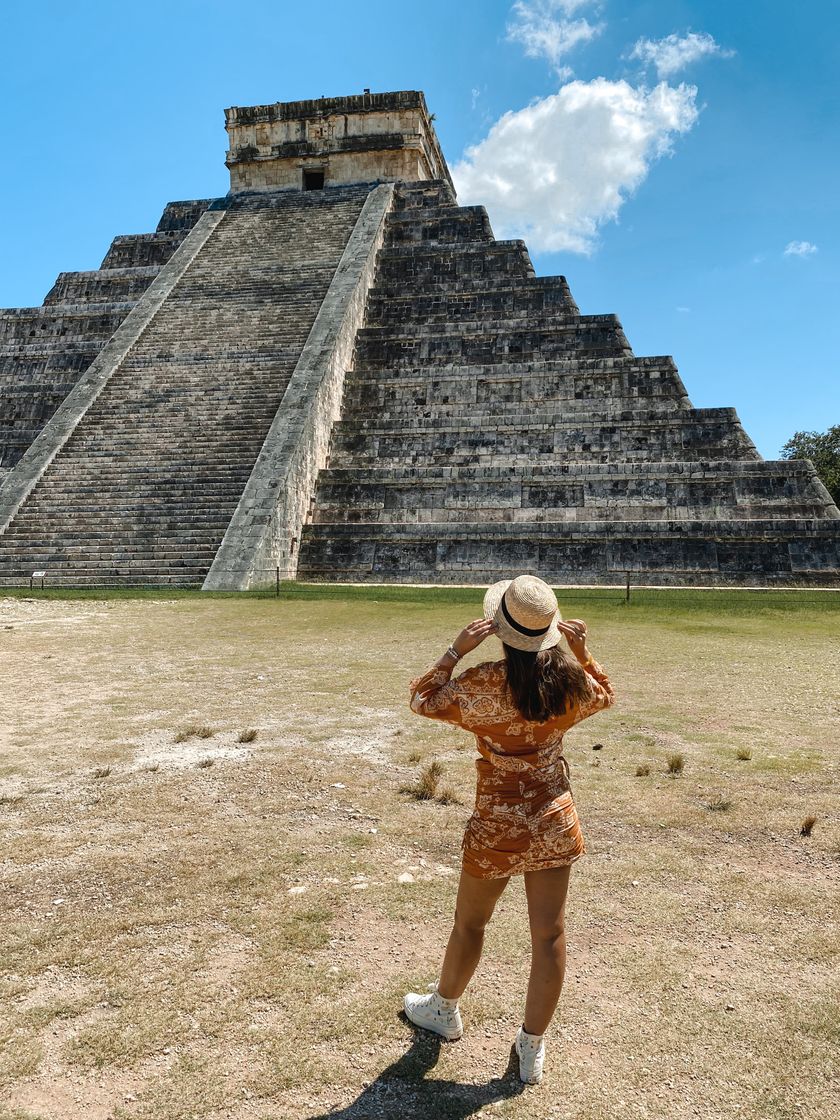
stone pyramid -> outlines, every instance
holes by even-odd
[[[459,207],[422,93],[368,94],[227,110],[231,192],[223,199],[168,204],[156,233],[116,238],[98,271],[61,274],[43,306],[0,313],[0,584],[23,583],[37,570],[56,585],[166,585],[242,588],[283,579],[480,584],[520,571],[534,571],[557,583],[614,583],[624,579],[657,584],[840,585],[840,517],[809,461],[764,462],[730,408],[693,409],[671,357],[635,357],[615,315],[581,315],[563,277],[536,277],[524,242],[495,240],[483,207]]]

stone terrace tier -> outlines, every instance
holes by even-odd
[[[643,583],[840,583],[840,515],[808,462],[763,462],[731,408],[694,409],[671,358],[636,358],[615,315],[581,315],[563,277],[536,278],[523,242],[495,240],[482,207],[457,207],[447,184],[440,182],[399,187],[364,325],[357,335],[354,367],[347,379],[342,417],[334,429],[329,466],[321,474],[302,546],[298,577],[318,580],[483,583],[528,570],[560,583],[614,583],[628,572]]]
[[[77,584],[200,585],[213,561],[370,188],[357,186],[323,192],[238,195],[82,419],[0,539],[0,582],[19,582],[37,568],[47,568],[53,581]],[[132,244],[145,246],[128,267],[139,267],[150,241],[134,238]],[[177,227],[154,236],[178,239]]]
[[[210,199],[168,203],[155,233],[116,237],[98,270],[61,273],[40,307],[0,310],[0,470],[13,467],[160,271],[209,204]]]

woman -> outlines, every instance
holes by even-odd
[[[536,1084],[541,1080],[544,1057],[543,1037],[559,1001],[565,966],[564,907],[572,863],[586,851],[569,784],[569,768],[563,753],[563,736],[570,727],[613,703],[614,693],[605,673],[587,651],[587,627],[582,621],[562,621],[553,589],[535,576],[525,575],[493,585],[484,598],[484,618],[468,625],[431,669],[411,684],[411,709],[421,715],[450,722],[474,733],[478,749],[476,807],[464,834],[462,870],[453,925],[438,982],[428,994],[407,993],[403,1004],[409,1021],[454,1041],[463,1031],[458,1002],[479,962],[485,928],[511,875],[524,873],[532,946],[531,968],[523,1023],[515,1038],[522,1082]],[[449,680],[456,663],[493,633],[503,641],[505,660],[482,663]],[[564,637],[572,656],[558,648]]]

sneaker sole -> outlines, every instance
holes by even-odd
[[[413,1017],[410,1009],[404,1000],[404,1011],[409,1021],[415,1026],[436,1034],[448,1041],[456,1041],[461,1039],[463,1035],[463,1031],[449,1031],[445,1028],[432,1025],[425,1022],[419,1021]]]

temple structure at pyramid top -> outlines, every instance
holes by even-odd
[[[449,171],[442,153],[424,97],[421,91],[405,91],[373,94],[366,90],[362,95],[229,108],[225,113],[229,144],[226,163],[231,172],[231,191],[295,189],[308,190],[362,182],[442,180],[452,185]]]
[[[284,578],[354,582],[482,583],[532,571],[557,584],[647,583],[681,585],[840,586],[840,514],[809,461],[763,461],[731,407],[694,408],[671,356],[636,356],[616,315],[581,313],[563,276],[537,277],[524,241],[496,239],[483,206],[459,206],[422,92],[359,95],[227,109],[231,190],[224,198],[169,202],[155,232],[115,237],[98,270],[61,272],[41,306],[0,310],[0,585],[26,583],[37,570],[50,585],[166,585],[242,589]]]

